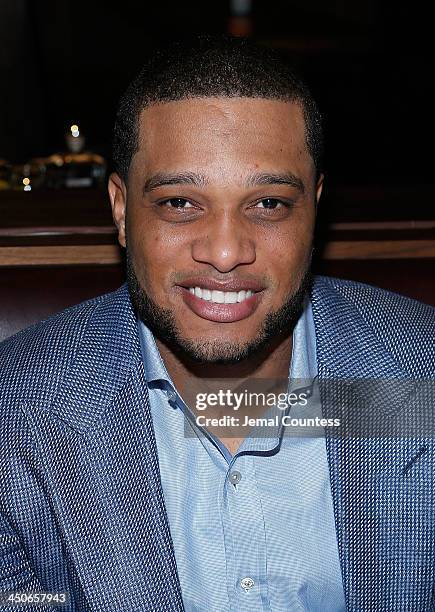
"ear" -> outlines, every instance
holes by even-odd
[[[125,224],[126,210],[127,190],[124,182],[117,173],[112,173],[109,178],[108,185],[108,189],[112,210],[113,219],[118,230],[118,240],[121,246],[126,247]]]
[[[325,174],[321,173],[317,181],[316,188],[316,200],[315,198],[316,208],[318,204],[323,190],[324,175]]]

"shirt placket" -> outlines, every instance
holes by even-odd
[[[227,587],[231,611],[257,612],[270,609],[267,589],[266,570],[266,545],[264,520],[261,502],[258,489],[254,463],[252,455],[240,453],[234,456],[229,464],[223,485],[222,496],[222,523],[227,561]]]

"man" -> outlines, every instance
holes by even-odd
[[[121,100],[115,128],[114,156],[117,172],[110,177],[109,192],[120,242],[127,250],[128,286],[70,309],[6,341],[1,348],[0,592],[62,594],[65,610],[120,611],[210,610],[214,611],[419,611],[434,609],[433,443],[431,435],[388,435],[402,420],[393,418],[404,406],[413,423],[421,416],[408,383],[433,377],[434,309],[411,300],[354,282],[310,277],[313,229],[323,181],[321,170],[322,134],[318,110],[307,89],[272,55],[241,40],[203,38],[188,47],[176,46],[153,55]],[[285,416],[348,417],[354,435],[337,435],[334,418],[323,424],[318,435],[286,436],[284,421],[258,428],[255,420],[277,407],[243,406],[255,424],[247,428],[228,417],[235,415],[233,389],[219,388],[228,400],[225,408],[217,402],[216,382],[280,387],[305,400],[284,410]],[[387,399],[381,397],[373,380],[396,380]],[[371,435],[373,425],[387,420],[390,430]],[[193,399],[205,391],[205,409]],[[5,595],[2,610],[15,609]],[[27,596],[27,608],[41,609]]]

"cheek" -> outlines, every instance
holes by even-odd
[[[168,231],[145,219],[141,224],[131,225],[128,232],[128,248],[136,274],[143,288],[158,302],[168,299],[168,290],[171,284],[170,277],[180,266],[185,259],[188,246],[185,239],[178,232]]]
[[[304,229],[295,230],[292,229],[264,236],[261,241],[257,241],[258,246],[257,251],[261,250],[263,257],[263,261],[272,260],[286,262],[293,261],[302,257],[311,244],[312,238],[312,234]]]
[[[305,273],[311,257],[313,230],[313,223],[307,221],[303,224],[293,224],[285,228],[280,228],[280,231],[263,237],[262,243],[257,245],[257,262],[261,268],[270,279],[277,292],[277,297],[282,298],[281,293],[285,294],[297,288]]]

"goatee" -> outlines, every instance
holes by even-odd
[[[180,356],[184,356],[196,363],[223,365],[237,364],[264,349],[278,337],[288,337],[292,332],[295,325],[303,310],[304,300],[312,280],[310,268],[306,270],[298,287],[293,293],[289,294],[281,307],[275,311],[271,311],[267,314],[260,330],[256,337],[246,342],[235,342],[217,338],[213,340],[199,338],[195,340],[184,338],[178,328],[172,311],[156,304],[140,285],[127,248],[126,255],[128,288],[133,306],[138,316],[154,335],[158,339]]]

